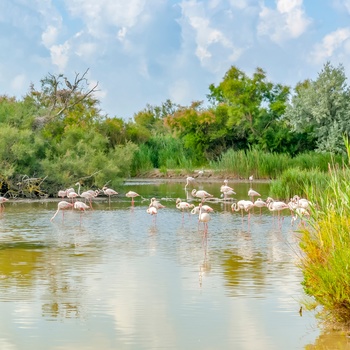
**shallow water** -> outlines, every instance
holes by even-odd
[[[209,203],[214,209],[206,236],[195,216],[175,209],[175,198],[188,196],[182,183],[134,183],[117,190],[120,194],[112,199],[100,198],[93,202],[94,209],[83,214],[70,210],[58,214],[52,223],[50,219],[56,210],[58,201],[8,202],[0,217],[0,349],[204,349],[302,349],[308,346],[313,349],[322,349],[330,343],[333,349],[344,349],[347,345],[347,338],[332,334],[322,334],[317,326],[314,314],[310,312],[299,314],[300,302],[304,297],[301,285],[302,275],[296,265],[298,261],[297,224],[292,226],[287,212],[281,222],[264,208],[261,214],[256,207],[250,219],[230,210],[231,203]],[[145,212],[151,197],[157,197],[166,208],[159,210],[156,219]],[[250,184],[234,184],[237,199],[245,198]],[[219,197],[219,183],[205,183],[200,186]],[[123,196],[130,189],[142,194],[132,207],[129,199]],[[255,188],[266,198],[269,184],[255,184]]]

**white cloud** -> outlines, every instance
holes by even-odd
[[[51,25],[50,24],[42,34],[42,41],[44,46],[48,48],[55,43],[58,35],[58,28],[55,27]]]
[[[190,84],[187,80],[183,79],[180,79],[171,84],[169,88],[169,92],[170,98],[172,101],[177,101],[178,104],[183,104],[183,105],[188,103],[188,97],[191,96],[191,92],[192,90]]]
[[[11,88],[15,91],[21,91],[26,88],[28,87],[28,83],[25,75],[23,74],[21,74],[14,77],[11,82]]]
[[[210,71],[216,71],[220,69],[220,63],[218,66],[216,58],[224,52],[225,54],[221,56],[220,62],[227,62],[226,56],[231,60],[236,59],[240,56],[243,50],[242,48],[237,48],[227,35],[219,28],[220,24],[214,22],[211,18],[208,9],[206,8],[204,3],[193,0],[182,1],[181,6],[183,18],[179,22],[182,26],[184,41],[188,41],[187,35],[190,35],[195,44],[195,53],[201,63],[201,65]],[[211,2],[210,6],[218,6],[220,2]]]
[[[341,54],[341,52],[344,48],[348,52],[350,45],[350,28],[343,28],[335,31],[327,35],[323,38],[322,42],[315,45],[313,49],[310,57],[311,61],[316,61],[317,63],[321,63],[330,58],[336,55],[337,52]]]
[[[60,72],[64,72],[67,66],[68,60],[69,62],[69,54],[70,46],[68,42],[63,43],[65,44],[57,45],[53,45],[50,49],[52,63],[57,66]]]
[[[107,35],[107,31],[105,29],[109,26],[113,26],[117,28],[121,28],[123,27],[130,28],[137,24],[144,13],[146,4],[146,0],[131,0],[127,1],[121,0],[102,0],[98,1],[94,0],[66,0],[66,6],[74,17],[78,17],[84,21],[89,33],[96,37]]]
[[[273,41],[279,44],[287,40],[300,37],[307,29],[311,23],[311,19],[306,16],[303,7],[303,0],[276,0],[277,4],[276,9],[271,9],[265,6],[263,6],[259,16],[260,17],[260,21],[258,25],[258,35],[262,36],[266,35]]]

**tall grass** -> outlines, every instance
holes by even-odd
[[[350,173],[348,164],[341,167],[333,164],[329,167],[327,188],[313,188],[309,193],[309,198],[315,204],[309,225],[304,226],[300,231],[300,246],[303,253],[300,264],[304,276],[303,281],[304,290],[321,308],[319,315],[325,323],[337,328],[349,330],[350,326]]]
[[[328,187],[329,175],[327,172],[323,172],[317,169],[305,170],[298,168],[291,168],[286,170],[281,174],[279,178],[271,182],[270,191],[270,196],[276,198],[284,200],[288,200],[295,195],[302,197],[308,197],[308,193],[312,192],[314,188],[318,191],[326,191],[327,187]]]
[[[343,164],[345,161],[345,157],[339,156],[335,157],[330,154],[324,154],[312,152],[301,154],[293,158],[285,154],[271,153],[267,153],[256,148],[253,148],[247,151],[243,150],[237,151],[229,150],[222,155],[219,160],[210,163],[210,167],[220,172],[232,173],[238,177],[246,178],[252,174],[257,179],[278,179],[286,169],[295,168],[299,170],[313,170],[317,169],[321,172],[327,172],[329,163],[334,162],[337,164]]]

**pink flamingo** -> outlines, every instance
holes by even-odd
[[[61,197],[63,199],[65,196],[66,198],[67,192],[67,190],[59,190],[58,193],[58,197]]]
[[[247,206],[251,203],[252,203],[251,201],[241,200],[240,199],[237,203],[233,203],[231,206],[232,211],[237,211],[235,212],[241,211],[242,217],[242,219],[244,215],[243,211],[246,210],[246,206]],[[247,204],[244,202],[248,202]]]
[[[76,201],[74,204],[74,209],[79,210],[80,212],[80,222],[81,224],[82,215],[83,211],[85,213],[86,210],[91,208],[85,203],[80,201]]]
[[[194,207],[191,211],[191,214],[198,214],[200,210],[200,208],[202,211],[203,212],[208,212],[206,213],[214,212],[213,208],[209,206],[208,205],[202,204],[201,209],[200,207],[198,206]]]
[[[153,217],[153,222],[155,223],[157,215],[157,208],[153,206],[151,206],[145,211]]]
[[[176,203],[176,208],[182,211],[182,217],[184,217],[184,213],[185,209],[187,211],[190,209],[194,208],[194,204],[190,204],[187,202],[183,201],[182,202],[180,198],[177,198]]]
[[[139,197],[137,196],[141,196],[139,194],[133,191],[128,191],[125,195],[126,197],[131,198],[132,198],[131,205],[134,206],[134,198]]]
[[[3,211],[5,207],[4,208],[4,203],[8,201],[9,199],[6,198],[2,196],[0,196],[0,211]]]
[[[74,202],[74,198],[78,197],[78,195],[73,188],[68,189],[66,190],[67,192],[67,198],[71,199],[72,205]]]
[[[64,210],[65,210],[69,209],[73,207],[73,204],[66,201],[60,201],[58,204],[57,209],[54,215],[53,216],[50,220],[52,222],[60,210],[62,210],[62,218],[64,221]]]
[[[150,202],[149,207],[155,207],[157,209],[161,209],[166,207],[160,203],[160,202],[155,199],[157,198],[151,198],[151,204]]]
[[[214,196],[213,195],[208,193],[207,191],[203,190],[199,190],[193,189],[191,193],[193,197],[195,197],[200,198],[202,202],[204,202],[206,198],[210,198]]]
[[[250,197],[252,202],[254,201],[254,199],[253,201],[254,197],[261,197],[260,193],[259,193],[251,188],[250,188],[248,192],[248,196]]]
[[[211,219],[210,214],[206,212],[202,212],[202,203],[200,203],[199,206],[199,216],[198,218],[199,222],[203,222],[204,224],[204,233],[206,234],[208,231],[208,223]]]
[[[229,186],[228,185],[228,180],[225,179],[224,181],[224,185],[221,186],[220,191],[221,192],[223,193],[224,199],[225,200],[226,200],[228,195],[236,194],[233,189]]]
[[[255,199],[254,206],[259,208],[260,210],[260,214],[261,216],[262,208],[267,206],[266,202],[261,199],[262,198],[257,198],[257,199],[256,201]]]
[[[91,190],[85,191],[81,193],[80,194],[80,190],[81,186],[79,182],[75,184],[79,186],[78,189],[78,196],[85,199],[88,203],[89,202],[90,209],[92,209],[92,199],[96,197],[99,193],[99,191],[97,190]]]
[[[186,189],[187,191],[187,186],[189,186],[189,185],[194,183],[195,182],[195,178],[190,176],[189,175],[186,179],[185,191]]]
[[[283,210],[287,209],[291,210],[290,209],[289,205],[284,202],[280,201],[274,201],[273,199],[269,199],[269,201],[267,201],[267,206],[269,210],[273,212],[277,211],[278,213],[278,221],[280,221],[280,212]]]
[[[102,189],[105,195],[107,195],[109,198],[109,205],[110,203],[110,198],[112,195],[116,195],[119,193],[114,190],[110,188],[107,188],[105,185]]]

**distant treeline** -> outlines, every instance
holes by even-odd
[[[206,167],[244,177],[254,173],[256,178],[277,178],[286,168],[315,169],[326,171],[330,160],[342,164],[347,158],[343,139],[349,136],[350,128],[349,92],[343,67],[334,67],[327,62],[315,81],[306,80],[297,84],[293,91],[290,87],[268,81],[266,73],[259,67],[251,77],[232,65],[218,86],[210,85],[206,101],[195,101],[189,106],[180,106],[167,100],[160,106],[147,106],[129,119],[106,116],[99,110],[99,103],[94,94],[98,86],[91,87],[86,78],[86,72],[77,75],[69,82],[66,76],[49,74],[41,80],[40,88],[30,87],[28,92],[21,100],[4,95],[0,97],[0,190],[2,195],[32,197],[44,195],[56,195],[58,189],[69,187],[79,181],[86,187],[101,187],[106,184],[116,186],[123,178],[139,176],[155,168],[164,169],[185,169],[190,172],[199,167]]]

